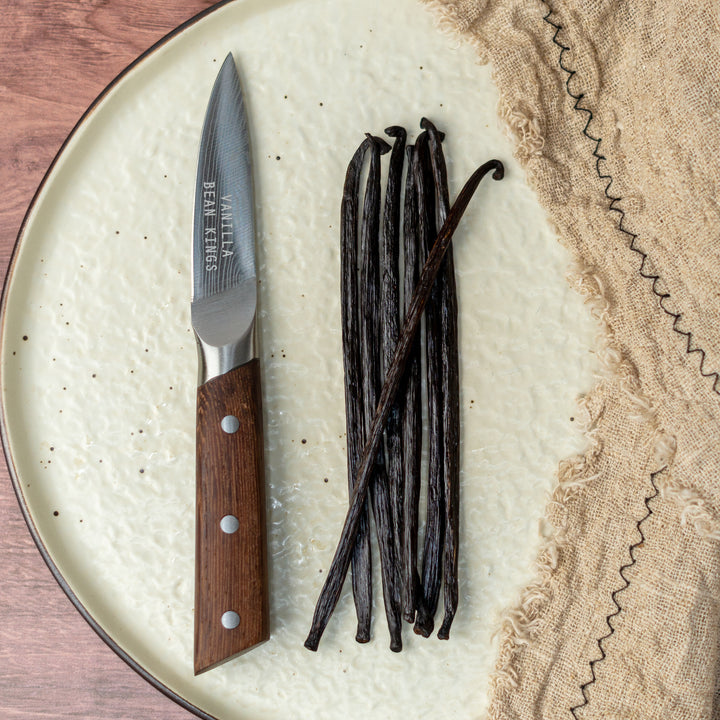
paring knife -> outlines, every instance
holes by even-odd
[[[255,343],[255,319],[257,300],[254,207],[249,135],[241,85],[232,55],[227,55],[213,87],[202,132],[196,183],[193,236],[191,320],[198,346],[199,374],[197,397],[196,486],[196,547],[194,669],[196,676],[268,639],[269,631],[261,386]]]

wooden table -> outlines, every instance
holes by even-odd
[[[137,56],[178,25],[213,4],[213,0],[154,0],[145,4],[123,0],[6,0],[0,14],[0,169],[0,264],[4,274],[25,212],[43,176],[68,133],[91,102],[111,80]],[[132,671],[91,630],[56,583],[37,550],[22,518],[4,462],[0,464],[0,701],[0,717],[4,720],[48,720],[73,717],[88,720],[140,719],[188,720],[194,716],[162,695]]]

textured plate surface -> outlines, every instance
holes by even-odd
[[[559,460],[582,447],[574,398],[592,382],[594,327],[580,299],[565,285],[566,259],[518,168],[496,116],[497,96],[487,68],[477,66],[472,50],[439,33],[426,9],[410,0],[387,3],[316,0],[246,2],[226,4],[143,59],[97,106],[70,140],[31,210],[14,261],[6,298],[1,362],[7,445],[18,489],[33,530],[66,587],[111,643],[159,683],[203,712],[221,719],[417,717],[475,718],[483,715],[498,615],[533,576],[533,561],[539,545],[537,526]],[[503,183],[486,182],[473,201],[456,239],[461,341],[463,550],[460,607],[450,641],[422,640],[406,629],[404,653],[390,654],[378,590],[372,643],[356,645],[351,597],[347,588],[317,654],[301,647],[345,511],[346,491],[339,288],[338,220],[344,168],[364,133],[402,123],[414,134],[424,114],[445,131],[452,196],[475,166],[495,156],[509,169]],[[196,679],[192,674],[195,350],[189,316],[192,202],[199,133],[211,84],[228,50],[235,54],[246,94],[253,142],[257,207],[260,346],[264,379],[270,538],[272,640],[251,653]]]

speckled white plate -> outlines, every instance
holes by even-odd
[[[237,0],[187,25],[125,72],[92,107],[64,146],[27,215],[6,284],[1,357],[4,443],[18,496],[39,549],[74,604],[115,651],[157,687],[204,718],[476,718],[484,714],[497,617],[533,575],[538,523],[559,460],[582,447],[574,417],[576,395],[591,385],[592,321],[564,280],[567,260],[525,181],[495,116],[497,99],[488,68],[477,66],[472,50],[438,32],[428,11],[412,0],[389,3],[351,0]],[[372,643],[355,644],[352,602],[347,588],[317,654],[302,648],[314,605],[344,517],[346,489],[339,295],[338,217],[344,168],[364,133],[403,123],[414,135],[424,114],[445,131],[452,196],[476,166],[494,156],[507,163],[504,182],[484,181],[454,240],[460,307],[462,412],[462,548],[460,609],[449,642],[418,638],[407,628],[403,653],[390,653],[378,590]],[[196,153],[205,106],[217,69],[228,51],[234,52],[245,87],[253,136],[259,226],[260,340],[265,393],[272,639],[260,648],[195,679],[192,673],[195,349],[189,322],[191,216]]]

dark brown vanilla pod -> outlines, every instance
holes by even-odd
[[[427,637],[432,631],[442,583],[442,557],[444,538],[444,495],[443,458],[444,448],[443,425],[442,349],[441,324],[441,300],[443,293],[444,275],[440,272],[433,286],[425,312],[426,376],[428,423],[428,468],[425,530],[422,560],[422,602],[418,602],[414,632]],[[436,234],[435,184],[430,155],[428,133],[423,131],[416,141],[417,160],[415,177],[418,207],[418,228],[421,252],[424,258],[429,252],[429,246]]]
[[[443,588],[444,618],[438,633],[439,639],[448,639],[451,626],[457,609],[459,596],[458,569],[460,520],[459,439],[460,435],[459,384],[458,307],[452,247],[449,247],[440,272],[443,280],[440,304],[441,313],[442,373],[443,401],[443,434],[444,438],[443,463],[445,505],[444,510],[445,533],[443,559]],[[429,120],[423,118],[421,125],[428,133],[431,163],[435,182],[438,222],[443,223],[449,211],[449,194],[446,165],[439,132]]]
[[[474,172],[458,195],[425,263],[416,288],[413,294],[391,365],[387,372],[385,381],[363,453],[350,505],[346,514],[338,545],[315,608],[311,628],[304,644],[309,650],[317,650],[320,640],[340,596],[356,539],[362,507],[365,501],[378,450],[382,441],[385,424],[398,389],[420,324],[421,317],[442,262],[453,235],[474,193],[485,175],[492,170],[494,180],[500,180],[504,175],[504,167],[500,161],[492,160],[485,163]]]
[[[388,169],[381,239],[381,255],[382,281],[381,286],[383,370],[390,366],[400,332],[400,269],[399,265],[401,197],[405,147],[407,133],[403,127],[393,126],[385,130],[385,134],[395,138]],[[401,599],[402,575],[400,568],[403,536],[403,496],[404,492],[403,469],[401,397],[393,402],[385,431],[386,465],[390,492],[395,559],[397,572],[395,586],[397,594],[395,601],[400,607]]]
[[[390,146],[380,138],[372,138],[369,170],[366,187],[360,237],[360,284],[359,288],[360,328],[360,338],[364,415],[364,433],[368,435],[382,385],[382,343],[380,302],[381,290],[380,258],[381,154],[390,150]],[[375,522],[380,559],[384,606],[391,640],[390,647],[394,652],[402,649],[399,593],[396,587],[398,578],[390,490],[386,466],[384,449],[381,445],[377,451],[370,486],[370,504]]]
[[[341,206],[341,292],[342,336],[346,417],[346,434],[348,481],[349,493],[351,497],[365,437],[363,429],[364,415],[362,396],[362,387],[358,282],[358,245],[360,180],[365,157],[371,143],[370,139],[365,139],[353,156],[347,169]],[[365,502],[361,515],[357,537],[352,557],[352,586],[357,618],[356,641],[368,642],[370,638],[372,606],[372,578],[369,509]]]
[[[447,349],[443,357],[443,383],[445,398],[443,413],[444,436],[445,526],[443,569],[443,587],[444,617],[437,636],[441,639],[448,639],[450,628],[457,610],[459,595],[459,577],[460,500],[459,457],[460,427],[459,404],[459,370],[456,292],[454,278],[454,270],[451,258],[446,258],[446,264],[448,277],[443,295],[442,327],[443,343]]]
[[[416,611],[416,598],[420,590],[417,555],[418,545],[419,502],[421,479],[422,423],[421,392],[421,333],[417,333],[406,365],[403,386],[404,395],[402,409],[403,480],[404,484],[401,568],[403,617],[407,622],[414,623]],[[414,147],[410,145],[407,149],[407,164],[403,221],[403,244],[404,266],[403,293],[403,319],[407,316],[411,299],[418,281],[423,259],[419,250],[417,222],[417,196],[414,177],[416,159]]]

